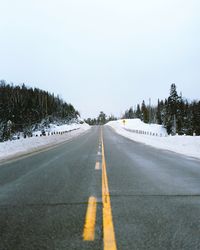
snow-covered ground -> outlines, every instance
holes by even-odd
[[[186,155],[192,157],[200,158],[200,136],[168,136],[166,130],[161,125],[153,124],[144,124],[141,120],[137,119],[128,119],[124,120],[112,121],[105,125],[112,127],[117,133],[122,135],[132,140],[146,144],[152,146],[156,148],[164,149],[172,151]]]
[[[0,160],[3,160],[8,158],[26,153],[33,152],[41,149],[47,147],[52,146],[71,139],[71,138],[75,137],[89,129],[91,128],[88,124],[84,123],[85,124],[78,124],[64,125],[60,126],[52,125],[50,127],[46,133],[46,136],[40,136],[42,132],[35,132],[33,133],[33,137],[26,138],[22,138],[18,140],[9,141],[3,142],[0,143]]]

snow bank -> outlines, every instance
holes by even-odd
[[[144,124],[141,120],[137,119],[126,119],[124,124],[124,120],[112,121],[105,125],[112,127],[117,133],[122,135],[132,140],[146,144],[152,146],[156,148],[164,149],[172,151],[193,157],[200,158],[200,136],[167,136],[166,130],[161,125],[153,124]]]
[[[147,124],[143,122],[139,119],[125,119],[117,121],[118,124],[126,130],[130,132],[134,132],[135,133],[151,135],[156,136],[167,136],[167,132],[165,128],[161,125],[153,124]]]
[[[47,127],[45,130],[45,131],[47,135],[49,134],[56,133],[54,134],[61,132],[59,133],[63,132],[67,132],[78,129],[82,126],[79,125],[81,124],[75,123],[71,124],[66,124],[59,126],[60,125],[50,124],[48,129]],[[41,135],[41,131],[35,131],[37,132],[33,132],[33,136],[39,136]],[[83,126],[82,127],[82,128],[87,125],[87,124]]]
[[[27,139],[24,138],[17,140],[2,142],[0,144],[0,160],[2,160],[15,156],[39,150],[43,148],[55,145],[65,141],[67,141],[74,137],[75,137],[89,129],[91,129],[89,125],[85,123],[81,124],[77,124],[65,125],[59,126],[51,125],[46,134],[46,136],[40,136],[41,132],[35,132],[33,137],[25,138]]]

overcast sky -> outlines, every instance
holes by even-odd
[[[164,98],[168,96],[171,83],[176,83],[178,92],[182,91],[183,96],[193,99],[199,99],[200,93],[200,0],[195,0],[84,0],[0,0],[0,79],[17,84],[24,83],[32,87],[37,87],[58,94],[67,102],[71,102],[84,118],[97,116],[102,109],[109,116],[111,113],[118,116],[128,108],[142,102],[143,98],[147,104],[150,97],[153,103],[157,103],[157,98]]]

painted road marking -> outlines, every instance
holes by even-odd
[[[100,170],[100,162],[96,162],[95,166],[95,170]]]
[[[83,240],[86,241],[94,241],[95,237],[95,231],[96,217],[97,201],[95,197],[91,196],[88,201],[88,205],[86,215],[84,227],[83,236]]]
[[[104,149],[103,134],[103,132],[101,128],[101,132],[102,152],[102,192],[103,212],[103,230],[104,246],[104,250],[116,250],[117,248],[116,244],[114,228],[113,223],[111,206],[110,197],[109,191],[107,174],[106,169],[106,165]]]

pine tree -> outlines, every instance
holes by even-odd
[[[134,114],[133,109],[131,106],[128,112],[129,119],[133,119],[134,118]]]
[[[191,106],[192,110],[192,132],[196,134],[196,135],[200,135],[200,101],[196,102],[198,101],[194,101]]]
[[[189,101],[185,101],[184,106],[184,114],[183,121],[184,125],[183,126],[183,130],[184,134],[188,135],[192,135],[193,131],[192,130],[192,114],[191,105],[187,102]]]
[[[181,94],[178,99],[177,108],[176,118],[177,126],[177,132],[179,135],[183,135],[184,133],[184,120],[185,112],[184,114],[185,110],[185,104],[183,100]]]
[[[136,118],[137,118],[141,119],[142,117],[140,106],[138,103],[136,113]]]
[[[145,101],[143,100],[141,108],[142,116],[142,120],[146,123],[150,122],[149,121],[149,115],[148,110],[145,104]]]
[[[162,124],[161,111],[161,105],[159,99],[158,100],[157,109],[156,114],[156,118],[157,124]]]
[[[176,127],[177,121],[176,123],[177,113],[177,109],[178,101],[179,97],[176,90],[176,85],[174,84],[172,84],[170,90],[170,96],[168,98],[166,109],[165,125],[167,129],[168,133],[176,134]]]
[[[98,124],[102,125],[106,123],[106,114],[102,111],[101,111],[97,119],[98,123]]]

